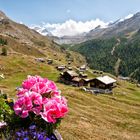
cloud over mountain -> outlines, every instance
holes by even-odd
[[[93,29],[97,27],[98,26],[100,26],[102,28],[106,28],[108,24],[103,21],[99,19],[87,21],[86,22],[78,21],[79,22],[70,19],[70,20],[67,21],[63,23],[49,24],[51,23],[44,23],[40,26],[34,25],[30,28],[32,28],[36,30],[42,34],[45,35],[46,35],[49,33],[43,34],[44,29],[45,30],[46,30],[50,33],[55,36],[61,37],[62,36],[71,36],[79,34],[86,32],[88,32]]]
[[[54,23],[56,24],[44,23],[43,21],[42,25],[32,25],[31,28],[34,29],[43,35],[51,35],[59,37],[66,36],[73,36],[88,32],[96,28],[97,27],[102,28],[106,28],[110,26],[110,22],[111,24],[115,23],[113,21],[107,22],[105,22],[97,18],[98,19],[82,22],[84,21],[76,21],[71,19],[66,21],[63,23]],[[129,19],[134,16],[133,14],[129,14],[129,15],[125,17],[118,20],[117,19],[117,23],[120,22],[122,22],[128,19]],[[69,12],[70,12],[69,8],[68,11]]]

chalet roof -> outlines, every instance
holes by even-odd
[[[65,72],[67,73],[73,77],[75,77],[80,76],[74,71],[69,70]]]
[[[86,77],[89,76],[85,73],[80,73],[80,76]]]
[[[47,59],[47,61],[54,61],[51,59]]]
[[[116,80],[108,76],[103,76],[101,77],[97,77],[96,79],[107,85],[110,84],[117,82],[116,81]]]
[[[60,73],[61,77],[63,74],[64,73]]]
[[[79,68],[82,69],[86,69],[86,65],[83,65]]]
[[[57,68],[61,68],[59,69],[64,68],[66,67],[63,65],[59,66],[57,66]]]
[[[78,77],[75,77],[71,80],[73,81],[78,82],[82,79]]]
[[[82,78],[84,81],[89,82],[91,80],[87,78]]]
[[[36,61],[45,62],[45,59],[43,58],[35,58]]]
[[[66,67],[70,70],[72,70],[72,67]]]

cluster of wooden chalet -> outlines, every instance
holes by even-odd
[[[87,75],[86,74],[82,74],[81,72],[81,74],[77,74],[75,71],[70,70],[66,71],[60,74],[60,80],[59,78],[60,82],[62,82],[66,84],[80,87],[81,86],[87,86],[88,84],[89,79],[85,79],[87,78]]]
[[[34,59],[38,62],[45,63],[46,61],[46,59],[44,58],[36,58]],[[47,63],[50,64],[54,63],[53,62],[53,60],[51,59],[47,59]]]
[[[69,70],[67,71],[66,71],[60,74],[60,82],[70,85],[76,86],[79,87],[84,86],[82,87],[87,87],[93,90],[95,90],[99,89],[113,91],[111,90],[115,87],[116,83],[116,80],[108,76],[103,76],[90,79],[87,78],[87,74],[83,74],[83,73],[78,74],[74,71]]]

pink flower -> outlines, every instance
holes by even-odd
[[[41,76],[28,76],[27,80],[26,80],[22,83],[22,87],[25,89],[31,90],[29,89],[33,86],[35,86],[33,85],[39,82],[45,83],[49,80],[48,79],[40,77]]]
[[[29,96],[28,95],[24,95],[26,96],[20,98],[16,101],[14,105],[14,109],[15,113],[23,118],[25,118],[30,114],[28,114],[30,110],[31,112],[32,106],[32,102]]]
[[[34,84],[33,88],[32,86],[30,90],[41,94],[45,94],[48,93],[48,94],[52,93],[53,97],[55,95],[59,95],[59,93],[55,84],[53,83],[55,82],[49,81],[45,82],[38,82],[35,84]]]
[[[68,111],[67,104],[66,105],[66,100],[64,98],[60,98],[54,97],[49,99],[48,99],[44,105],[44,112],[42,113],[40,113],[43,119],[46,121],[52,123],[50,122],[55,123],[56,121],[56,119],[64,117],[65,115]]]
[[[31,100],[33,105],[32,111],[36,114],[39,115],[41,110],[42,110],[42,96],[38,93],[32,92],[31,96]]]
[[[47,84],[43,82],[39,82],[35,84],[31,89],[33,91],[41,94],[50,92],[50,90],[48,88]]]
[[[57,90],[58,90],[54,82],[52,81],[48,81],[47,84],[49,89],[54,91]]]
[[[26,89],[21,88],[20,90],[19,88],[19,92],[17,94],[18,97],[20,97],[24,96],[27,91],[28,93],[28,90]]]
[[[60,96],[60,91],[56,90],[55,90],[51,92],[51,96],[53,97],[56,96]]]
[[[65,116],[65,115],[68,111],[67,103],[66,99],[60,96],[61,93],[60,92],[54,82],[42,77],[38,76],[28,76],[28,77],[22,84],[22,88],[20,88],[18,94],[18,98],[14,105],[14,110],[16,114],[23,118],[25,118],[29,116],[29,112],[33,112],[36,115],[41,115],[42,118],[46,121],[51,123],[55,123],[59,117],[60,118],[61,118]]]

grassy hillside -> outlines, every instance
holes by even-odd
[[[69,112],[66,118],[62,122],[59,130],[65,140],[86,140],[84,139],[91,140],[95,139],[98,140],[118,140],[122,139],[127,140],[139,140],[140,136],[140,105],[140,89],[134,85],[130,83],[122,81],[118,81],[118,87],[113,91],[113,95],[93,95],[89,93],[86,93],[77,88],[72,87],[57,83],[57,86],[62,90],[62,94],[68,99]],[[15,97],[16,92],[15,88],[20,85],[22,80],[23,81],[26,77],[28,74],[34,75],[40,75],[44,77],[47,77],[52,80],[56,81],[59,74],[53,66],[48,65],[45,63],[39,63],[34,60],[35,57],[31,56],[15,54],[11,54],[5,57],[0,55],[0,67],[1,65],[0,73],[4,73],[6,79],[0,79],[0,89],[9,94],[9,96]]]
[[[140,82],[139,67],[140,69],[140,33],[138,32],[134,34],[130,36],[130,35],[125,36],[117,38],[103,39],[97,39],[88,41],[84,43],[79,44],[71,47],[71,49],[80,53],[85,56],[88,62],[91,67],[97,69],[114,74],[119,75],[119,74],[125,76],[130,76]]]

